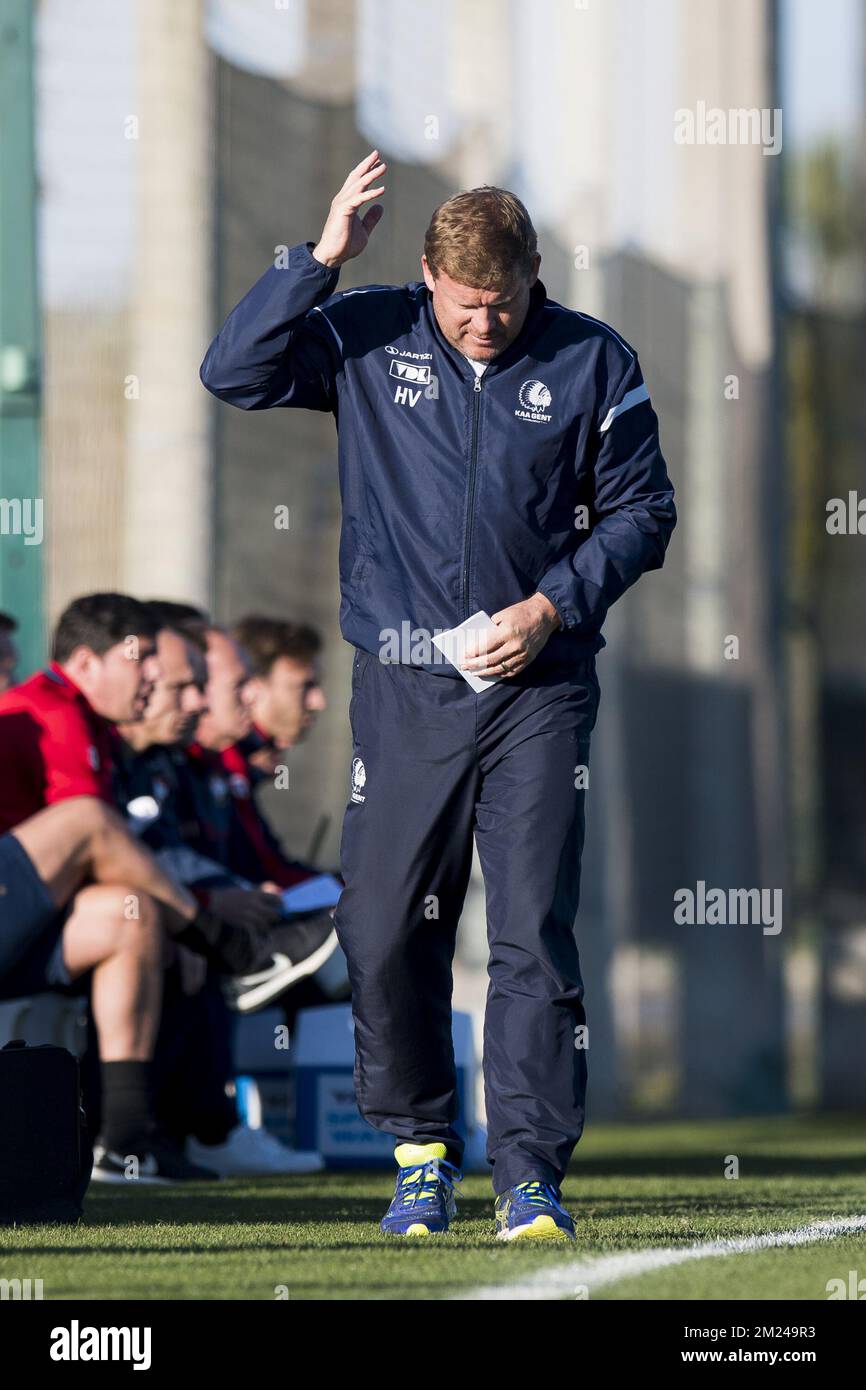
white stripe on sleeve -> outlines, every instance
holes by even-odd
[[[627,393],[619,404],[610,408],[600,428],[600,432],[604,433],[609,429],[615,418],[640,403],[649,399],[649,394],[646,384],[642,384]]]

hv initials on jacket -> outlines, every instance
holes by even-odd
[[[292,248],[283,267],[271,266],[232,311],[206,353],[199,376],[213,395],[246,411],[291,406],[333,412],[338,426],[342,522],[340,547],[341,631],[349,643],[378,655],[394,635],[422,633],[410,652],[400,647],[400,660],[460,679],[423,636],[453,627],[481,608],[491,614],[541,591],[555,605],[563,623],[533,663],[537,668],[595,652],[605,644],[600,631],[608,608],[643,572],[660,567],[677,516],[658,436],[658,425],[635,351],[606,324],[550,301],[540,280],[533,288],[526,320],[516,340],[477,377],[470,363],[443,338],[424,282],[334,292],[339,273],[316,262],[310,242]]]

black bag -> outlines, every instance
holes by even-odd
[[[22,1040],[12,1040],[0,1050],[0,1225],[79,1221],[83,1213],[83,1199],[91,1176],[93,1155],[81,1101],[78,1059],[65,1048],[49,1044],[29,1046]]]

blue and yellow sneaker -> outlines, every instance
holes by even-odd
[[[553,1185],[537,1180],[530,1180],[514,1186],[496,1197],[495,1214],[497,1239],[509,1241],[519,1239],[575,1240],[574,1221],[560,1203],[558,1189]]]
[[[424,1236],[447,1231],[450,1221],[456,1214],[456,1202],[453,1188],[462,1175],[445,1159],[446,1147],[442,1142],[420,1145],[405,1143],[395,1148],[395,1157],[399,1166],[395,1195],[381,1224],[382,1232],[404,1236]]]

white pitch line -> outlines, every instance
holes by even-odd
[[[518,1282],[480,1287],[455,1296],[455,1301],[474,1300],[514,1300],[519,1301],[552,1299],[575,1293],[577,1285],[586,1285],[589,1290],[633,1276],[694,1260],[754,1252],[764,1249],[804,1245],[866,1231],[866,1215],[822,1220],[790,1230],[745,1237],[720,1239],[698,1243],[682,1248],[660,1247],[557,1263]]]

